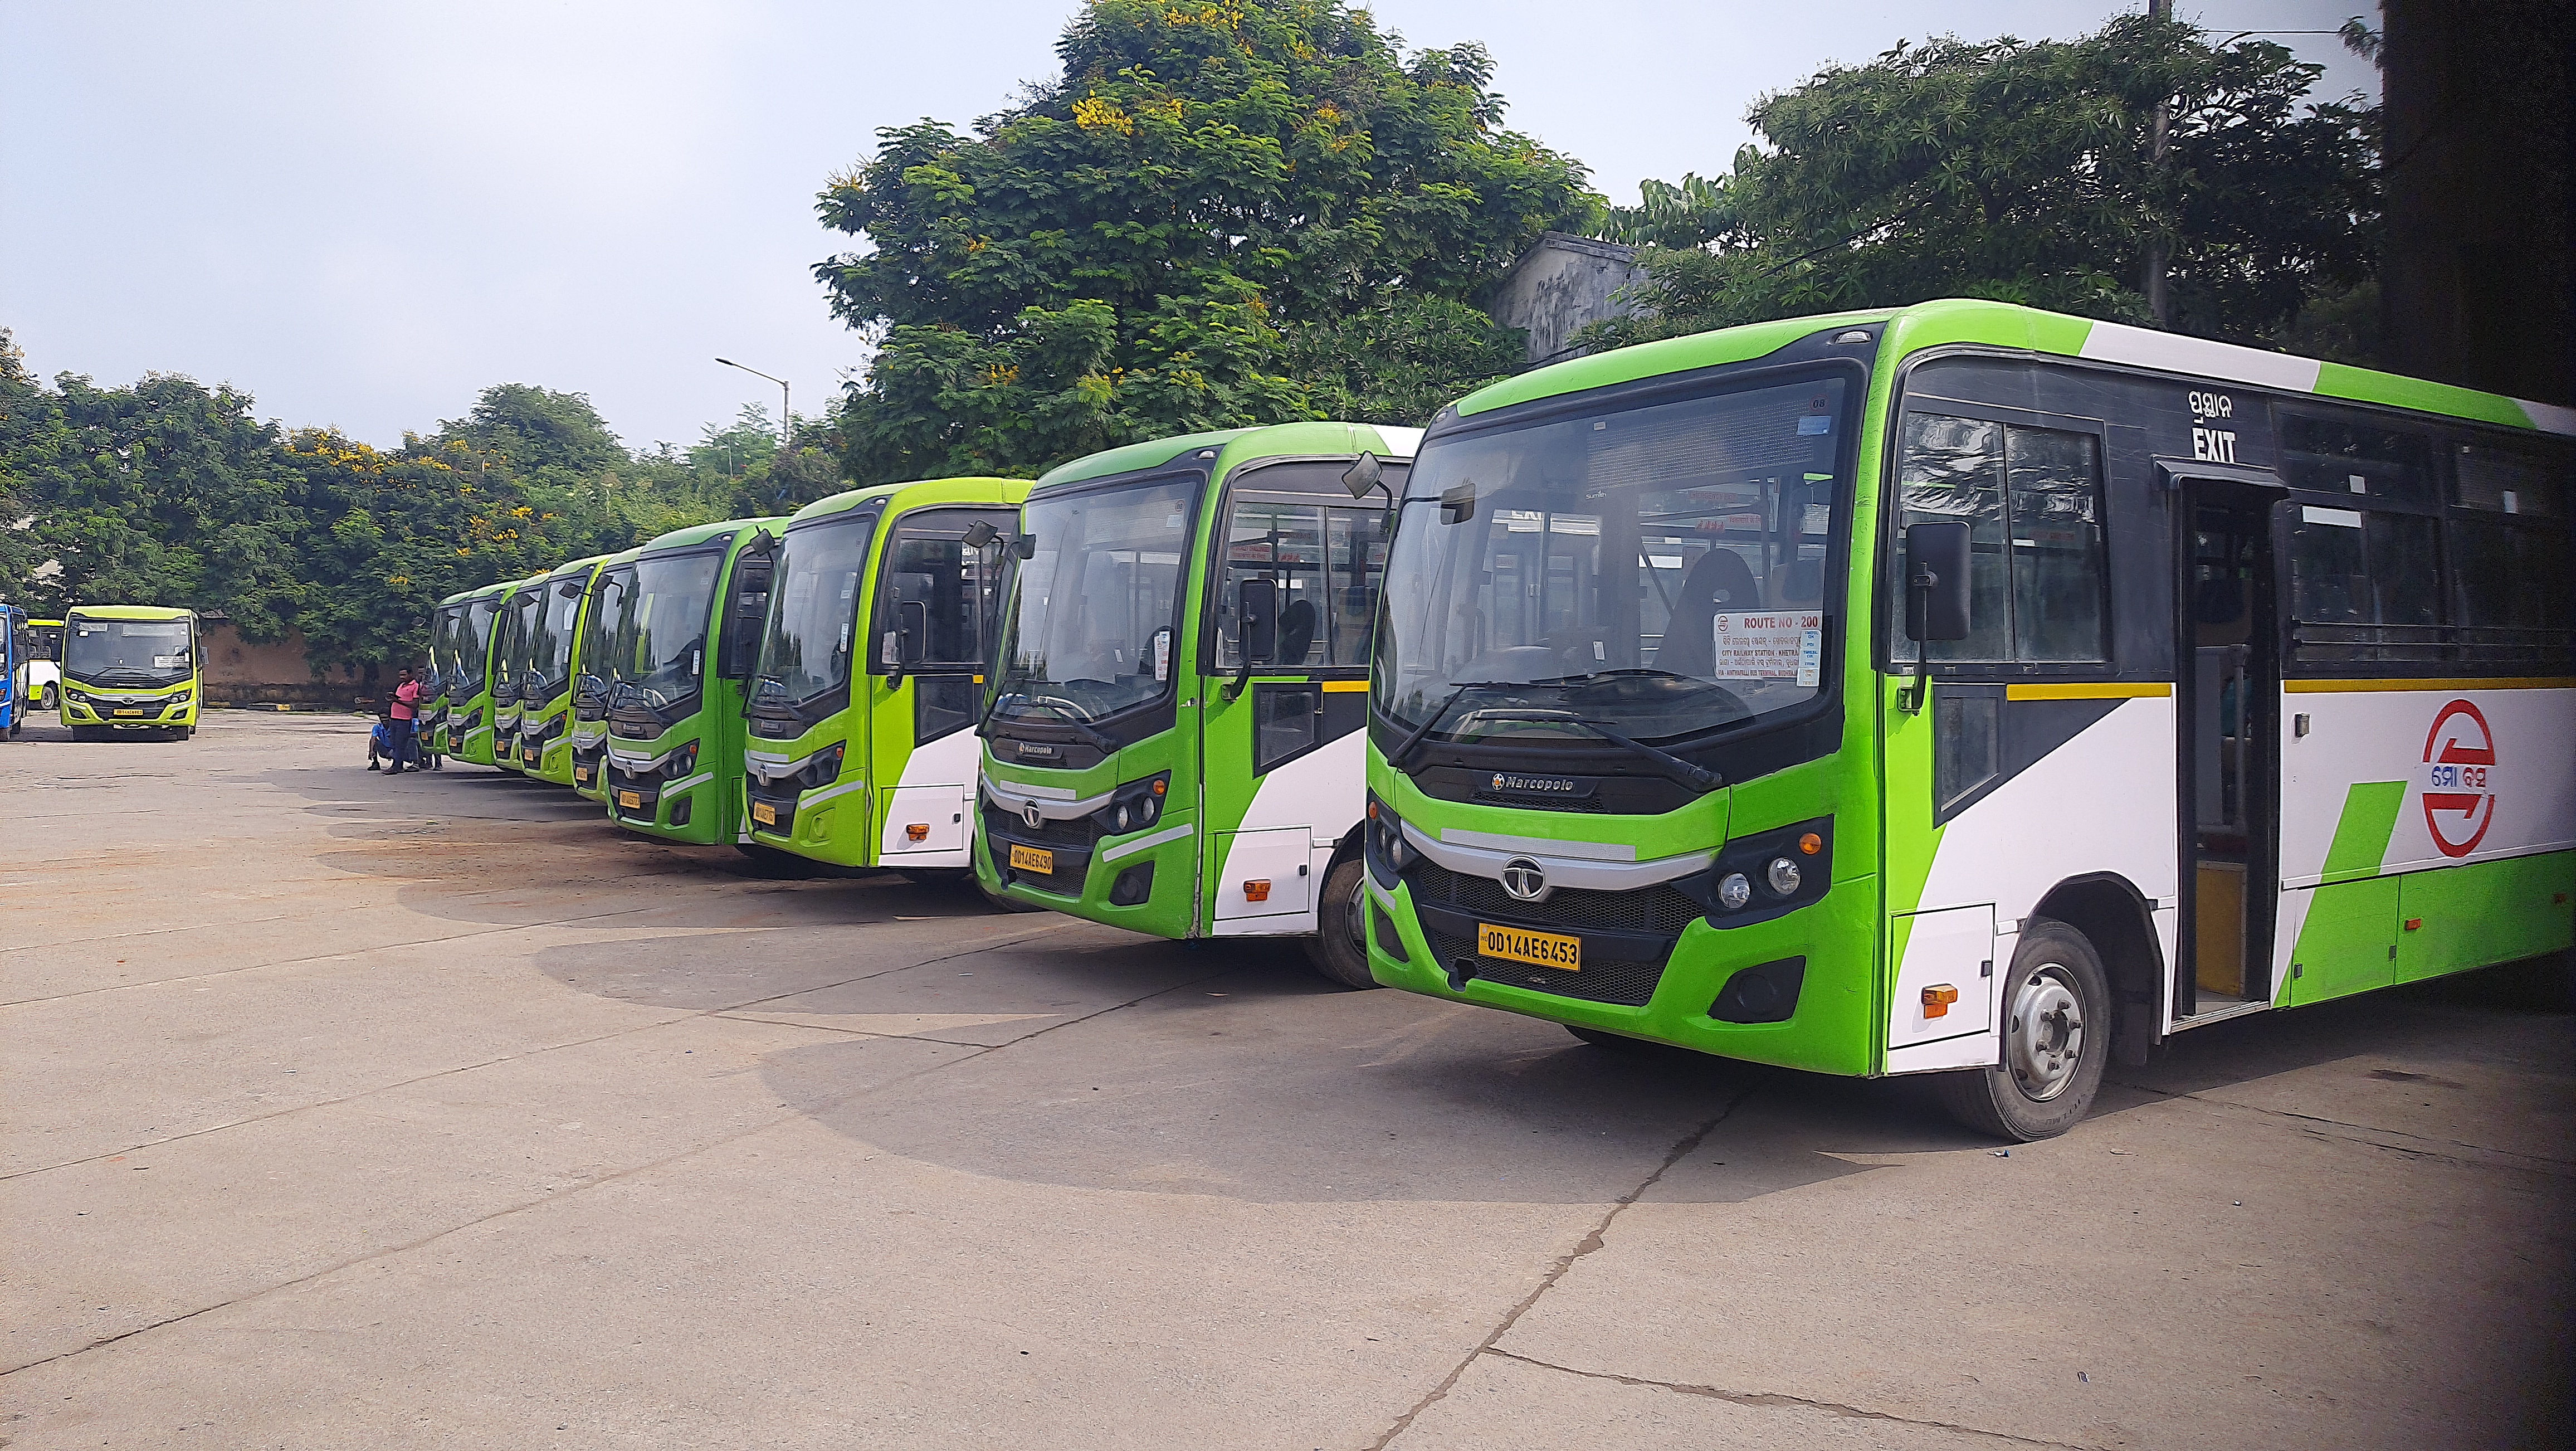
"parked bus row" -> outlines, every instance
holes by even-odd
[[[778,517],[708,525],[445,602],[432,635],[432,748],[572,787],[627,829],[766,856],[883,868],[1167,937],[1298,936],[1324,975],[1546,1018],[1605,1048],[1648,1042],[1839,1075],[1933,1074],[1962,1121],[2011,1139],[2054,1135],[2081,1119],[2106,1067],[2206,1023],[2569,948],[2576,921],[2575,412],[2321,362],[1993,303],[1949,301],[1729,329],[1581,358],[1499,382],[1441,410],[1425,430],[1311,422],[1162,439],[1069,462],[1034,482],[956,478],[857,489]]]

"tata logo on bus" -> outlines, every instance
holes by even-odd
[[[2424,817],[2436,847],[2447,857],[2464,857],[2475,849],[2493,822],[2497,801],[2491,775],[2497,760],[2491,728],[2473,701],[2454,698],[2435,716],[2422,753],[2425,769],[2421,798]]]

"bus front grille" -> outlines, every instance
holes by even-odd
[[[1414,898],[1468,912],[1506,915],[1514,921],[1537,921],[1565,931],[1608,930],[1678,936],[1688,924],[1703,917],[1703,908],[1669,883],[1628,891],[1558,887],[1537,905],[1512,900],[1496,880],[1450,871],[1437,863],[1424,859],[1403,872]]]

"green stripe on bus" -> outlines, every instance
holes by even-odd
[[[2329,882],[2371,877],[2378,873],[2405,797],[2405,781],[2354,783],[2350,787],[2324,863],[2322,881]]]

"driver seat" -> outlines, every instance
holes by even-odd
[[[1710,678],[1714,670],[1714,616],[1720,613],[1762,609],[1760,594],[1750,568],[1739,553],[1718,545],[1699,557],[1685,575],[1654,666],[1680,675]]]

